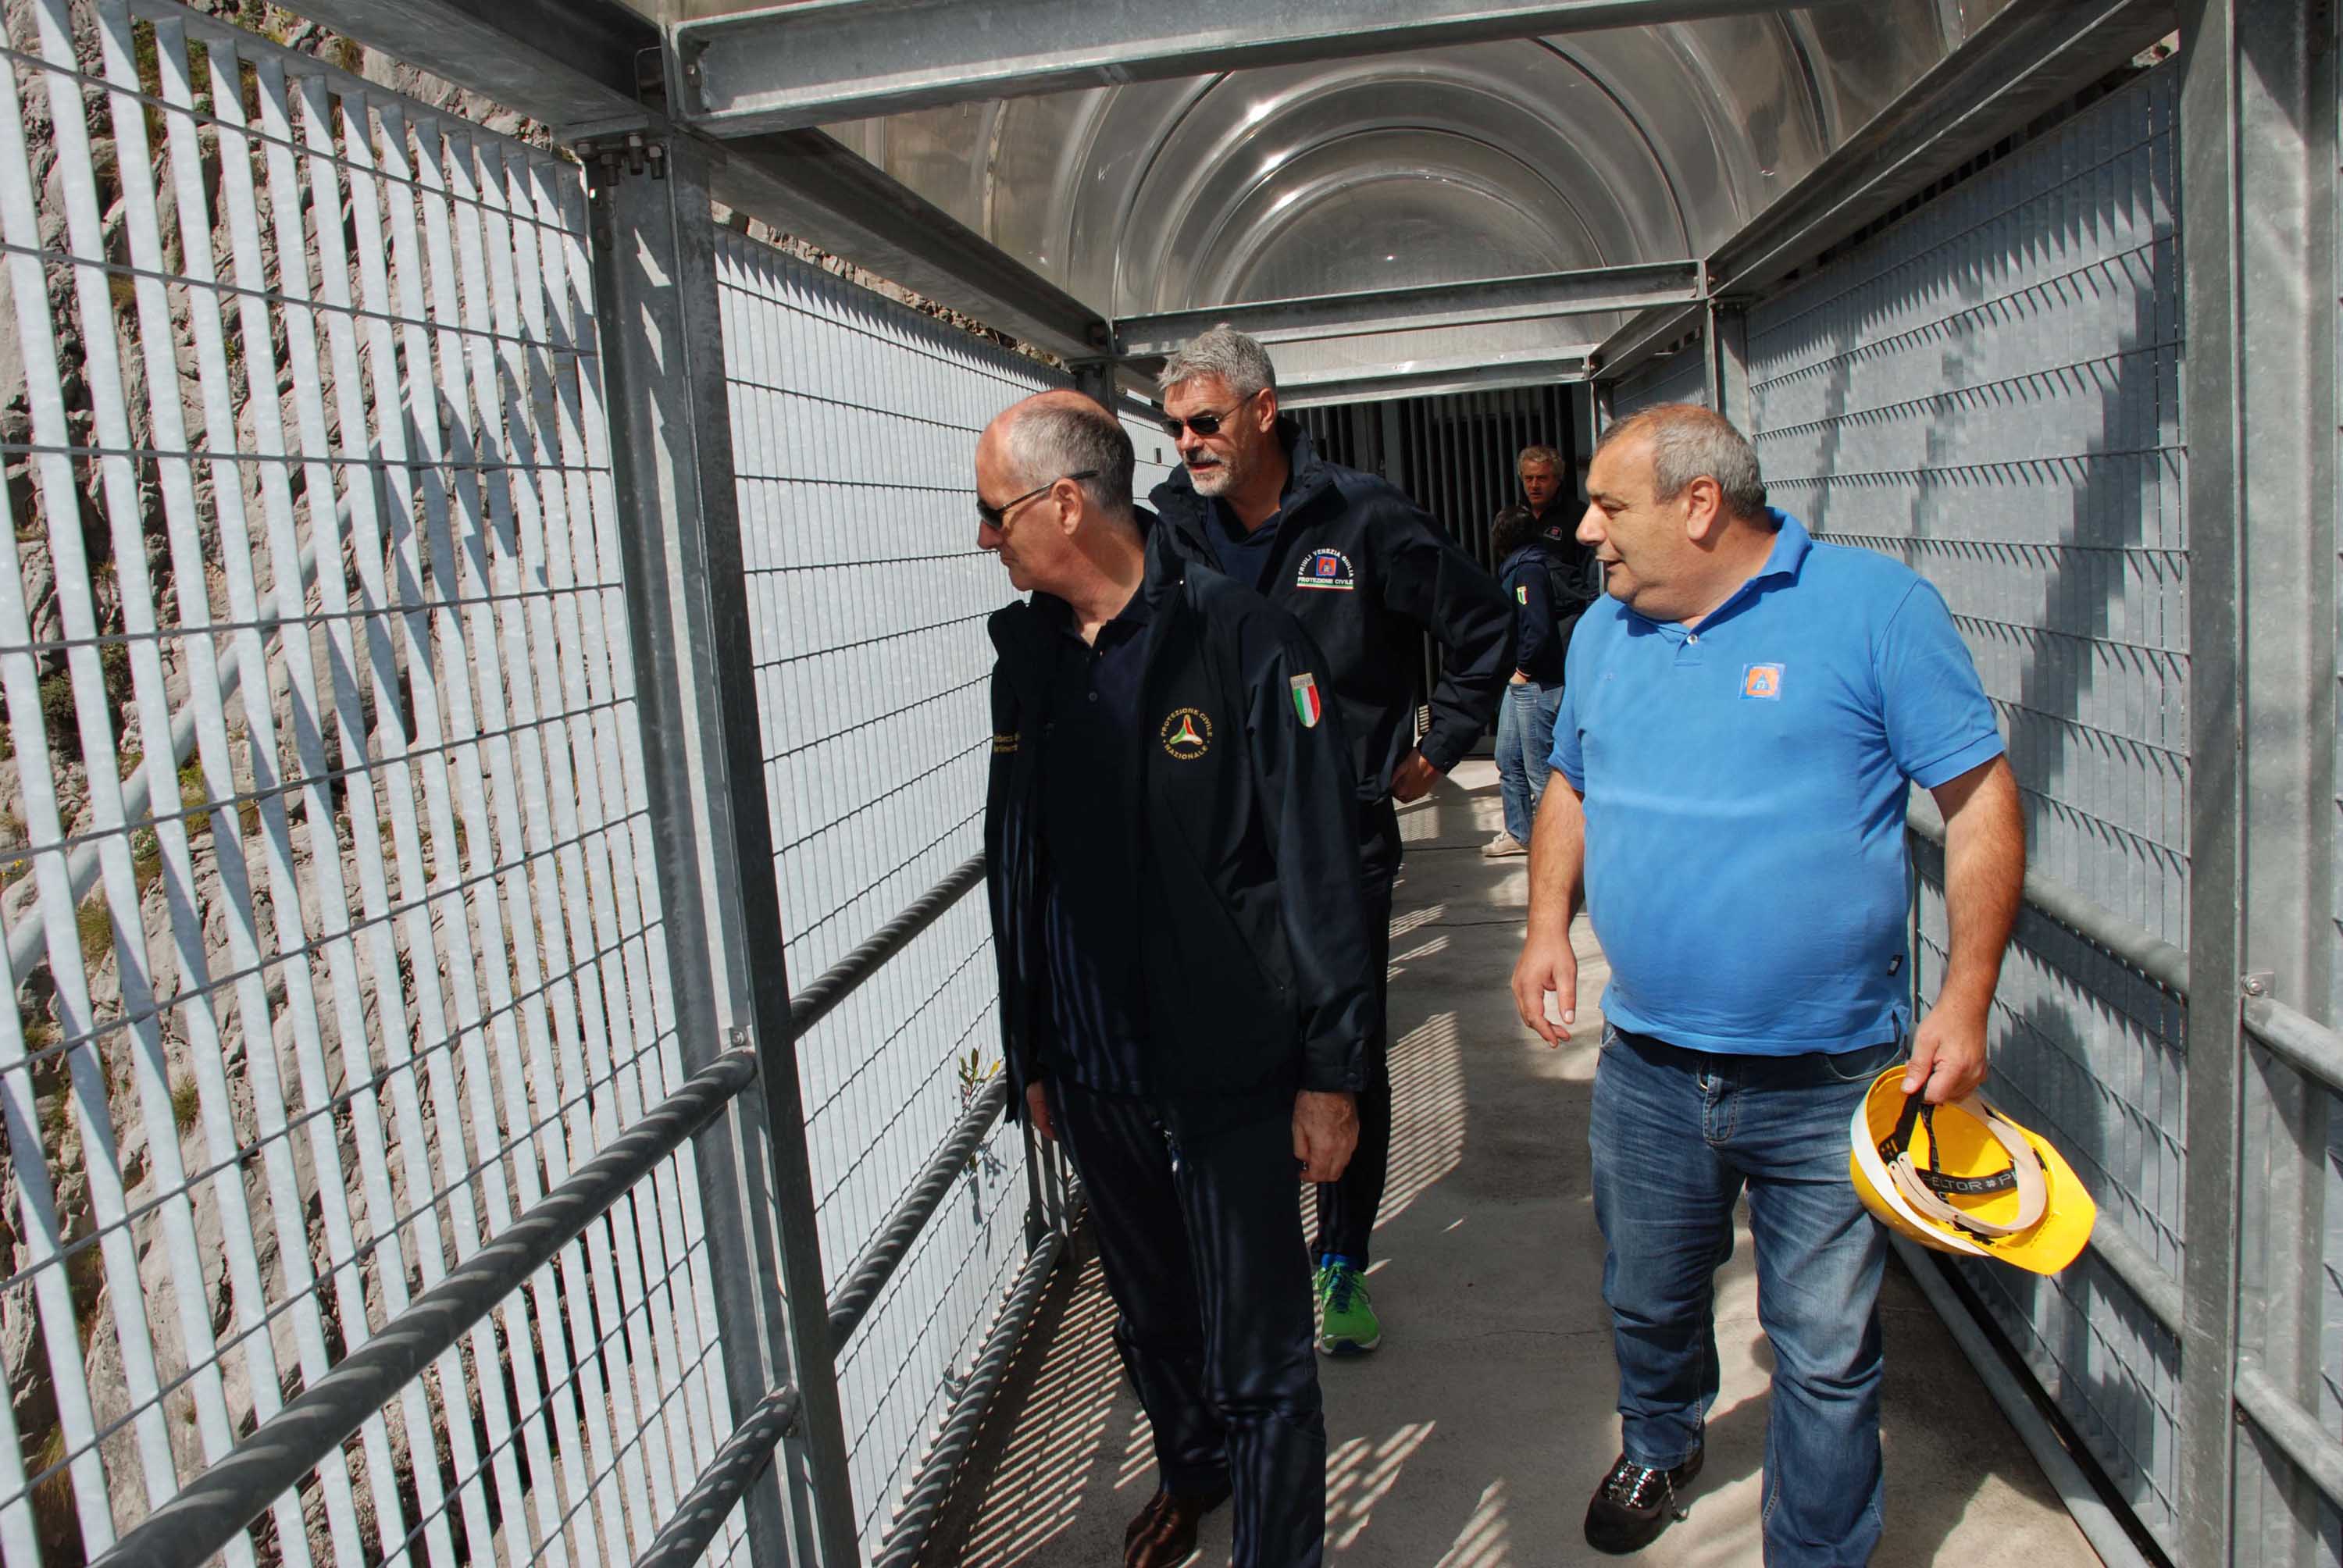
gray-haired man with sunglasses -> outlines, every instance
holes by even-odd
[[[1161,375],[1165,428],[1176,443],[1182,467],[1150,497],[1160,518],[1149,547],[1166,559],[1202,562],[1254,588],[1298,619],[1327,657],[1333,699],[1351,739],[1357,771],[1361,854],[1381,1018],[1388,962],[1390,906],[1401,853],[1395,805],[1422,798],[1485,730],[1513,670],[1516,618],[1501,588],[1419,507],[1383,479],[1321,460],[1298,422],[1280,417],[1273,366],[1258,341],[1220,327],[1202,335],[1172,357]],[[1391,1092],[1383,1030],[1370,1044],[1357,1151],[1341,1179],[1318,1188],[1318,1349],[1332,1356],[1367,1353],[1380,1342],[1381,1325],[1362,1282],[1385,1180],[1391,1133]],[[1421,638],[1428,634],[1444,651],[1443,676],[1429,698],[1433,723],[1419,742],[1413,728],[1422,675]]]

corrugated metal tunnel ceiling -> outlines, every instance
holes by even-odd
[[[935,108],[827,127],[849,146],[1101,313],[1115,318],[1217,305],[1695,257],[1725,240],[2005,4],[2006,0],[1875,0],[1839,5],[1209,75]],[[1279,356],[1283,373],[1485,351],[1490,327],[1440,328],[1288,346]],[[1579,317],[1507,324],[1507,349],[1559,349],[1601,338],[1618,319]],[[629,0],[669,21],[726,15],[770,0]]]

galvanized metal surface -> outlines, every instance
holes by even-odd
[[[0,1558],[95,1552],[391,1320],[680,1082],[620,594],[579,180],[573,166],[174,5],[37,2],[0,79],[0,211],[16,333],[8,372],[29,421],[10,449],[27,467],[0,568],[0,656],[22,828],[0,923],[41,902],[48,979],[0,1018],[0,1069],[21,1251],[2,1292],[36,1337],[0,1432]],[[458,1563],[489,1552],[593,1561],[642,1533],[712,1447],[721,1352],[693,1307],[708,1290],[692,1155],[686,1150],[545,1267],[273,1512],[282,1557]],[[67,862],[95,843],[102,872],[95,899],[75,900]],[[184,770],[165,739],[191,709],[195,758]],[[126,811],[122,779],[144,772],[148,813]],[[25,126],[48,129],[36,166]]]
[[[1712,398],[1709,370],[1704,351],[1704,338],[1697,333],[1674,353],[1651,359],[1634,374],[1609,383],[1612,419],[1622,419],[1644,408],[1664,403],[1689,403],[1710,407]]]
[[[2122,922],[2177,945],[2186,940],[2187,647],[2177,398],[2178,282],[2171,74],[2157,73],[2066,122],[1748,315],[1751,424],[1773,500],[1830,539],[1887,550],[1926,574],[1946,594],[2004,723],[2026,803],[2035,870]],[[2058,1140],[2145,1270],[2117,1271],[2095,1256],[2053,1282],[1992,1268],[1970,1271],[1970,1282],[2147,1525],[2169,1541],[2176,1521],[2178,1342],[2125,1278],[2180,1276],[2185,1009],[2181,999],[2090,942],[2054,929],[2028,928],[2006,961],[1996,1009],[1995,1088],[2019,1118]],[[1923,850],[1922,995],[1941,980],[1946,939],[1936,851]],[[1704,376],[1701,356],[1687,351],[1684,385]],[[1622,386],[1621,413],[1640,393]]]
[[[1057,373],[726,230],[718,236],[726,379],[775,867],[793,970],[820,970],[978,850],[989,757],[986,616],[1012,595],[1001,568],[975,547],[972,449],[983,424],[1021,396],[1065,384]],[[797,1042],[825,1277],[832,1286],[870,1243],[1000,1059],[989,920],[980,901],[962,900]],[[1017,1136],[995,1133],[976,1154],[974,1178],[921,1235],[839,1362],[855,1510],[866,1550],[873,1543],[940,1410],[947,1375],[964,1366],[1023,1251],[1023,1154]]]

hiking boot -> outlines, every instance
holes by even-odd
[[[1381,1342],[1380,1322],[1371,1302],[1361,1268],[1347,1259],[1330,1256],[1322,1265],[1316,1276],[1315,1291],[1318,1320],[1317,1349],[1329,1356],[1356,1356],[1373,1352]]]
[[[1651,1543],[1672,1522],[1686,1518],[1678,1493],[1696,1477],[1702,1465],[1704,1449],[1699,1447],[1679,1466],[1665,1471],[1637,1463],[1622,1453],[1593,1497],[1584,1522],[1584,1539],[1598,1552],[1615,1555],[1634,1553]]]
[[[1483,849],[1481,852],[1483,858],[1494,859],[1524,856],[1529,852],[1528,848],[1512,836],[1508,831],[1500,830]]]

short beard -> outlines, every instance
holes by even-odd
[[[1211,498],[1217,498],[1223,496],[1239,483],[1244,476],[1232,455],[1210,467],[1202,469],[1190,468],[1189,473],[1196,494]]]

